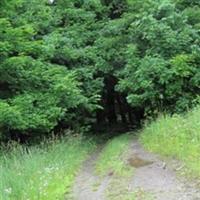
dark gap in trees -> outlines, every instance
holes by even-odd
[[[103,108],[102,110],[98,110],[96,113],[96,122],[95,126],[97,130],[103,129],[102,126],[107,127],[117,127],[122,126],[127,129],[139,126],[142,119],[144,119],[144,109],[142,108],[132,108],[128,103],[126,99],[126,94],[123,94],[115,90],[115,87],[118,81],[116,77],[112,75],[107,75],[104,80],[104,90],[102,95],[101,104]]]

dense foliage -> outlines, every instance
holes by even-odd
[[[96,122],[101,123],[107,122],[114,123],[119,120],[125,123],[134,123],[146,114],[166,110],[172,112],[185,110],[195,103],[200,91],[200,5],[199,0],[110,0],[55,0],[52,4],[47,0],[1,0],[0,5],[0,125],[1,138],[18,134],[31,135],[35,134],[48,133],[58,128],[75,128],[89,125]]]

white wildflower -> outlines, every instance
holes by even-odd
[[[12,190],[11,188],[7,188],[4,190],[7,194],[11,194]]]

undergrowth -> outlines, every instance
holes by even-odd
[[[184,115],[180,115],[168,116],[170,115],[161,116],[155,121],[150,124],[146,126],[142,132],[140,140],[144,145],[147,149],[165,156],[169,156],[178,159],[182,161],[186,167],[188,174],[200,177],[200,107],[198,107]]]
[[[83,140],[80,136],[74,137],[71,136],[66,138],[49,140],[39,145],[30,147],[25,147],[18,144],[13,144],[1,150],[0,161],[0,170],[1,168],[0,178],[1,182],[0,189],[1,200],[47,200],[63,199],[69,192],[74,181],[75,176],[83,160],[85,160],[89,152],[93,150],[95,146],[93,142],[88,140]]]

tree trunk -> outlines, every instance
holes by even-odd
[[[122,98],[118,92],[116,95],[116,99],[118,104],[119,110],[121,117],[123,123],[126,124],[127,122],[126,113],[126,109],[125,111],[124,106]]]
[[[115,106],[115,92],[116,78],[112,76],[107,76],[109,77],[106,77],[104,81],[105,81],[106,97],[105,95],[106,101],[105,100],[106,104],[106,111],[108,120],[110,124],[116,123],[117,122],[117,118]]]

